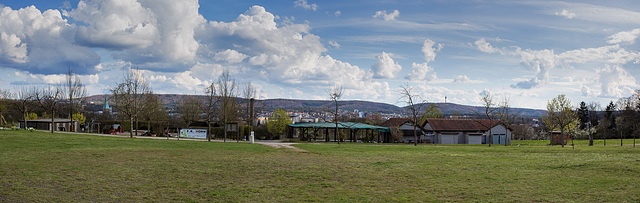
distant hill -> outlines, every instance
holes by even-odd
[[[258,105],[266,110],[281,109],[289,110],[306,111],[311,111],[318,112],[325,111],[334,105],[332,101],[326,100],[304,100],[282,99],[268,99],[266,100],[260,100]],[[339,105],[340,109],[345,110],[352,111],[356,109],[363,112],[388,113],[397,113],[401,111],[401,108],[394,105],[384,103],[365,101],[349,100],[344,101],[339,101]]]
[[[333,105],[331,100],[307,100],[285,99],[266,99],[266,100],[256,100],[256,108],[261,110],[270,111],[277,109],[283,109],[289,111],[323,112]],[[356,109],[363,112],[367,112],[393,114],[394,113],[398,114],[403,113],[403,107],[399,107],[395,105],[377,102],[353,100],[346,100],[344,101],[339,101],[340,109],[348,111],[352,111]],[[484,112],[483,107],[463,105],[450,103],[436,103],[442,113],[446,115],[477,115],[476,112]],[[512,108],[511,112],[527,117],[539,117],[547,112],[543,110],[539,110],[522,108]],[[159,98],[162,99],[165,105],[173,106],[179,103],[185,95],[171,94],[158,94]],[[87,101],[97,104],[103,104],[107,95],[94,95],[87,97]],[[204,97],[202,94],[198,96]],[[240,101],[244,100],[239,98]]]
[[[478,106],[473,106],[463,105],[451,103],[436,103],[442,113],[446,115],[453,115],[457,114],[466,115],[477,115],[476,111],[481,113],[484,112],[484,107]],[[530,109],[524,108],[511,108],[510,113],[516,114],[520,116],[529,117],[538,117],[547,113],[545,110]]]

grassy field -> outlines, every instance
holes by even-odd
[[[443,201],[486,201],[493,202],[516,201],[640,202],[640,146],[619,146],[619,140],[607,140],[608,146],[577,146],[575,150],[570,147],[546,146],[544,141],[514,141],[514,145],[508,147],[423,145],[416,147],[409,145],[327,144],[300,144],[294,145],[303,150],[277,149],[257,144],[138,139],[22,131],[0,131],[0,202],[65,201],[231,201],[288,202],[311,201],[336,201],[343,202],[374,201],[388,202]]]

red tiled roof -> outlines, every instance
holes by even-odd
[[[501,123],[500,122],[499,120],[492,120],[492,121],[485,119],[481,119],[483,120],[474,120],[476,124],[481,131],[485,131],[489,130],[488,126],[494,127],[495,126]],[[492,125],[489,124],[491,123]]]
[[[412,121],[412,119],[408,118],[390,118],[390,119],[381,124],[380,126],[387,127],[399,127],[408,122],[414,123]],[[417,127],[423,131],[426,131],[423,126],[417,125],[415,126]],[[413,124],[412,125],[413,127]]]
[[[434,131],[487,131],[489,128],[484,126],[489,126],[489,120],[482,120],[460,119],[427,119],[423,126],[425,126],[428,122]],[[498,121],[493,120],[492,125],[493,126],[498,125]]]

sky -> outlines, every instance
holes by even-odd
[[[89,0],[76,1],[34,0],[3,0],[0,4],[0,88],[16,90],[26,86],[40,86],[61,83],[69,69],[79,75],[89,95],[109,93],[131,67],[140,72],[155,93],[186,94],[203,94],[205,86],[216,81],[223,71],[227,70],[240,86],[250,83],[257,89],[259,99],[281,98],[327,100],[331,89],[337,87],[344,88],[343,100],[363,100],[405,105],[399,92],[400,86],[409,86],[421,102],[448,102],[469,105],[482,105],[481,96],[490,93],[496,102],[507,99],[512,107],[544,109],[548,101],[560,94],[565,94],[576,106],[580,101],[598,102],[603,106],[622,97],[629,97],[640,85],[636,78],[640,77],[640,5],[635,1],[584,1],[436,0],[432,1],[360,0],[288,0],[252,1],[222,0],[208,1],[180,0]]]

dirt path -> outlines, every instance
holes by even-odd
[[[261,140],[254,143],[277,148],[281,148],[290,149],[296,151],[306,151],[299,148],[292,146],[298,143],[284,143],[277,140]],[[172,137],[161,137],[139,136],[132,136],[135,138],[149,139],[168,140],[175,140],[198,141],[208,141],[205,139],[180,138]],[[68,132],[60,131],[56,131],[56,133],[78,134],[87,135],[105,136],[110,137],[121,137],[126,138],[130,137],[129,134],[116,134],[118,135],[110,134],[84,133]],[[212,139],[211,142],[223,142],[223,140]],[[232,140],[227,141],[230,142],[236,142],[238,141]],[[239,141],[244,143],[248,143],[248,141]]]
[[[272,141],[259,141],[254,143],[261,144],[266,146],[270,146],[276,148],[282,148],[291,149],[295,151],[306,151],[304,150],[293,146],[293,145],[298,143],[287,143]]]

